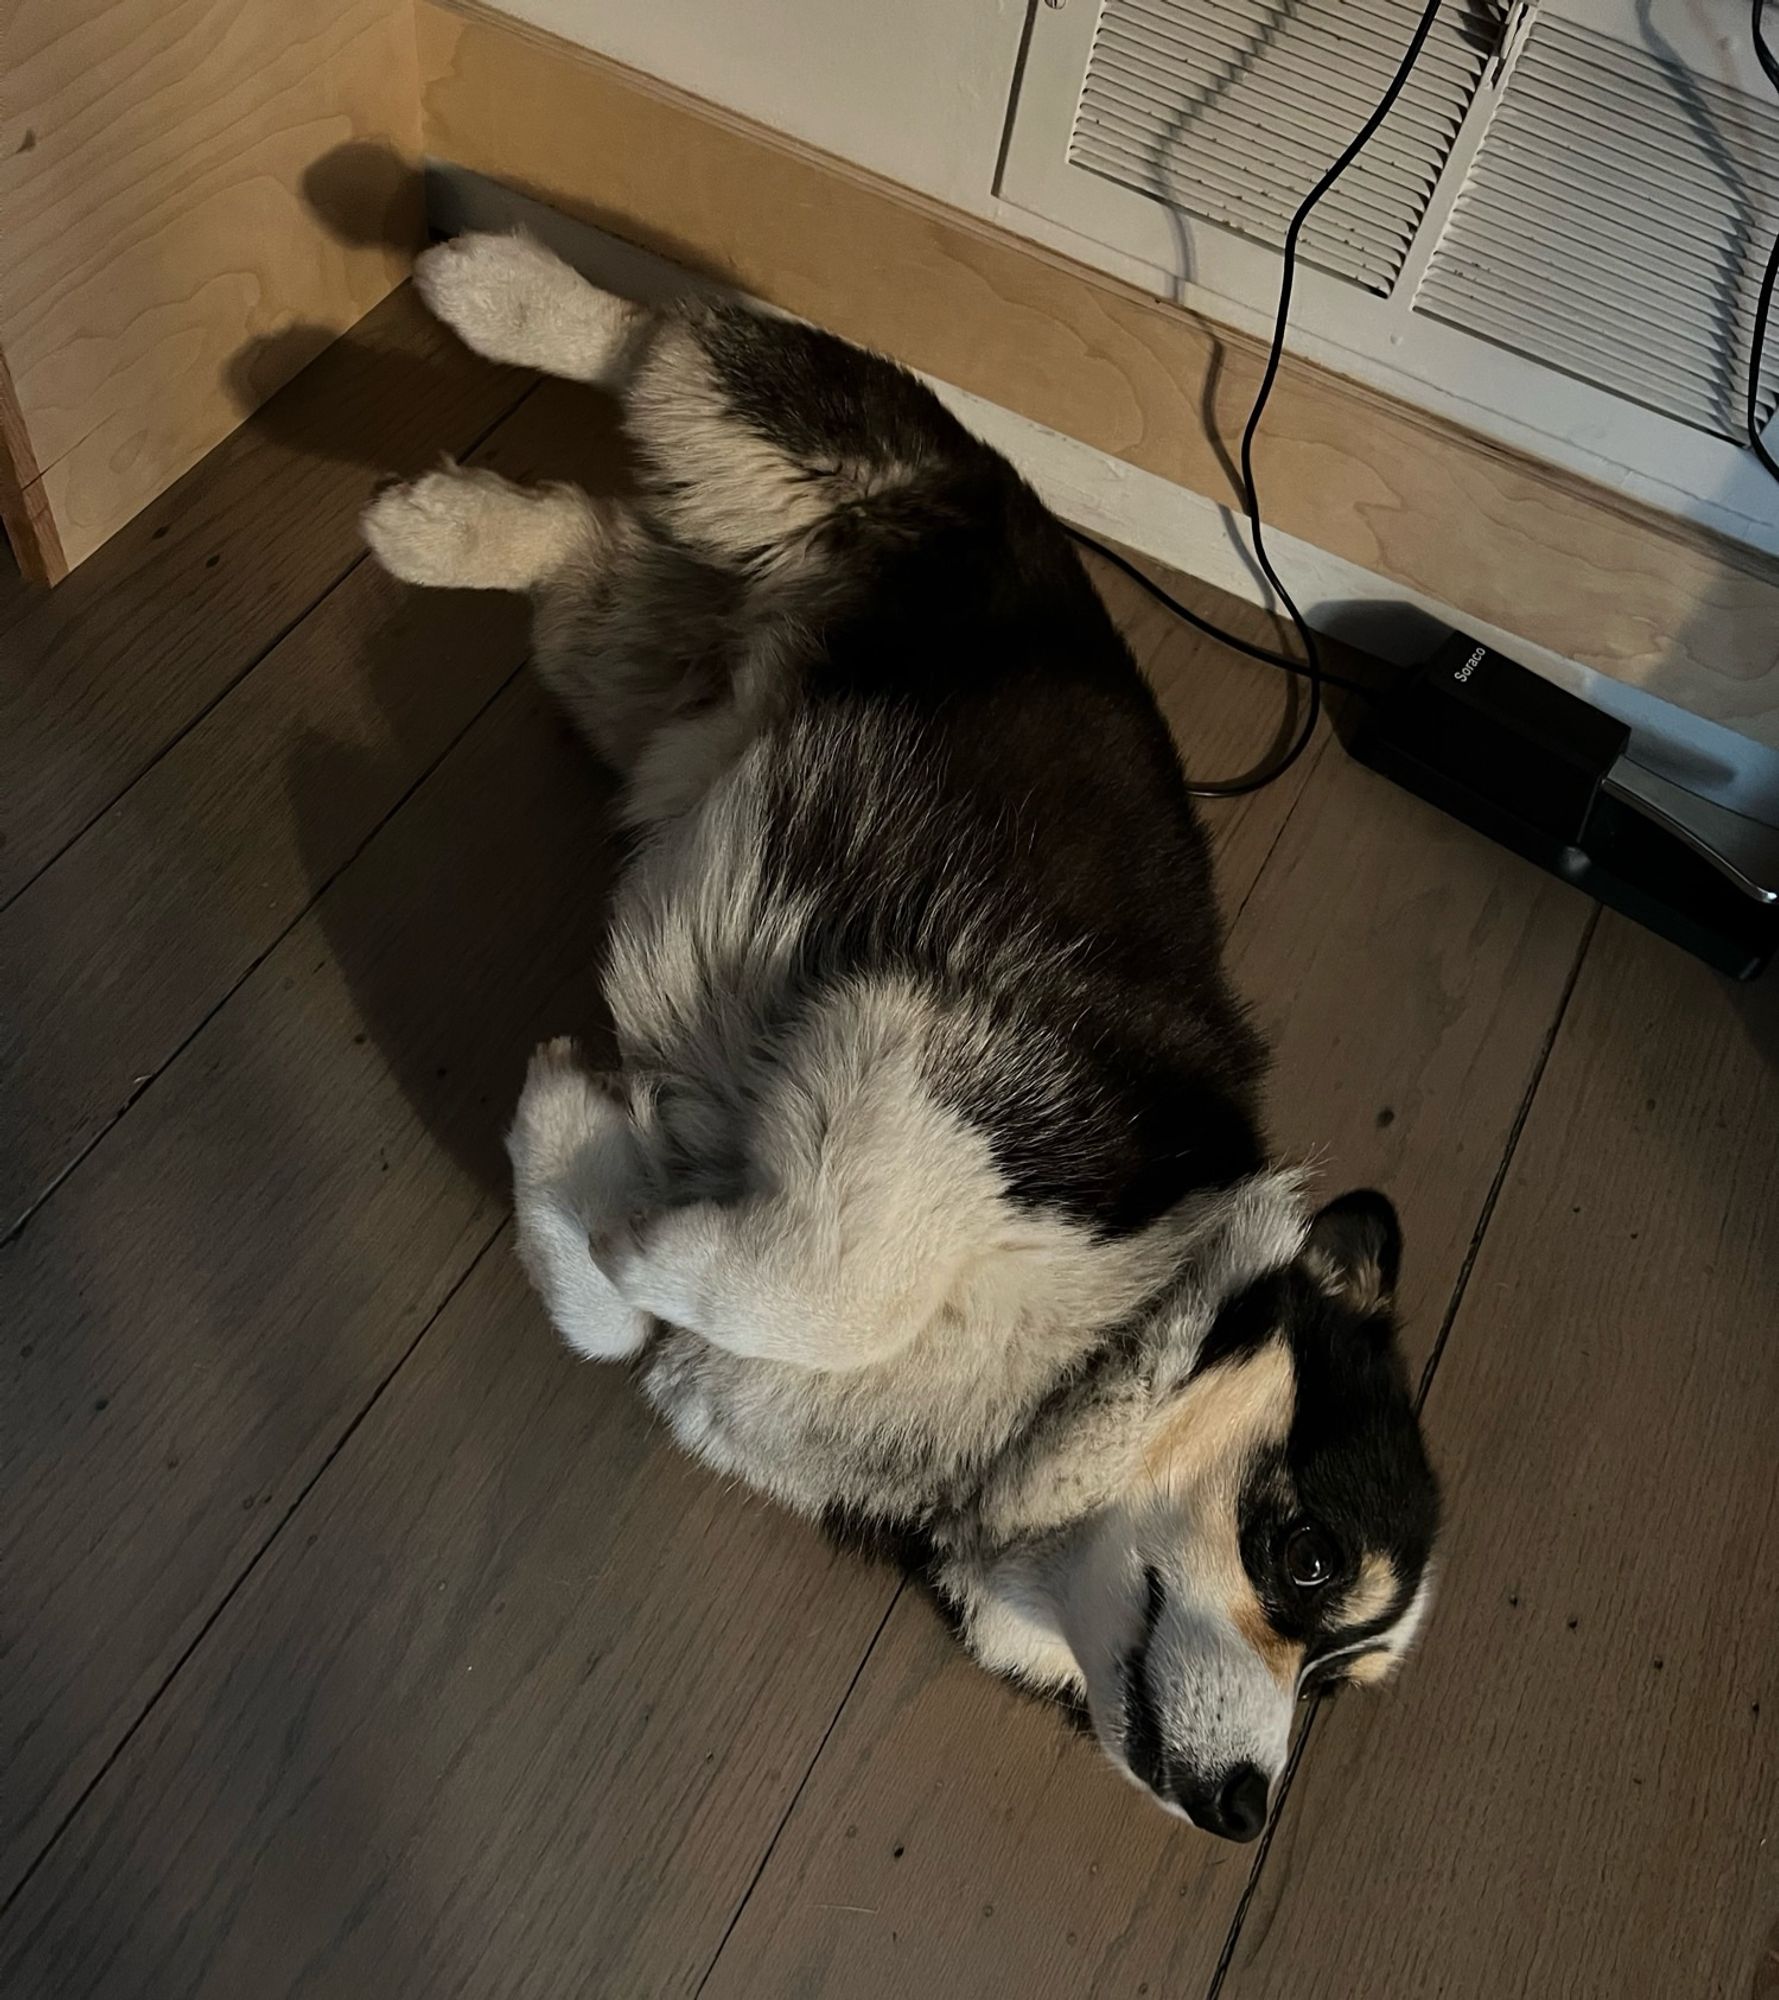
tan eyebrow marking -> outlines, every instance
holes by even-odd
[[[1183,1390],[1149,1442],[1144,1455],[1146,1470],[1177,1487],[1194,1487],[1216,1477],[1236,1489],[1247,1462],[1260,1447],[1281,1442],[1289,1432],[1295,1404],[1295,1372],[1285,1342],[1274,1338],[1248,1357],[1217,1363]]]
[[[1330,1624],[1335,1630],[1366,1624],[1388,1612],[1400,1594],[1401,1582],[1389,1557],[1374,1552],[1364,1557],[1357,1579],[1345,1597],[1330,1615]]]
[[[1387,1678],[1397,1665],[1397,1657],[1384,1646],[1355,1656],[1343,1669],[1345,1679],[1357,1684],[1369,1686],[1379,1684]]]

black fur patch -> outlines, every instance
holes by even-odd
[[[1016,1201],[1057,1210],[1109,1237],[1141,1230],[1192,1190],[1230,1186],[1263,1164],[1255,1101],[1263,1054],[1220,970],[1221,931],[1205,839],[1155,700],[1062,530],[1006,463],[963,431],[912,377],[814,331],[717,313],[701,331],[714,367],[743,420],[814,472],[843,460],[919,469],[920,479],[847,510],[826,530],[837,584],[823,603],[798,726],[819,734],[821,764],[786,745],[785,783],[768,816],[775,884],[821,913],[804,944],[812,984],[856,974],[909,974],[928,990],[1000,1013],[1009,1047],[1032,1046],[1020,1066],[988,1077],[977,1063],[934,1078],[935,1087],[987,1135]],[[856,839],[860,800],[887,776],[861,759],[895,754],[896,824],[865,852]]]
[[[916,378],[881,356],[869,356],[815,328],[723,303],[697,309],[696,324],[700,343],[733,414],[760,436],[816,476],[841,464],[927,466],[945,454],[972,456],[982,449]]]
[[[1291,1291],[1287,1272],[1271,1272],[1254,1281],[1223,1303],[1195,1358],[1192,1374],[1196,1376],[1219,1364],[1248,1357],[1275,1335],[1284,1323]]]
[[[1165,1602],[1164,1588],[1158,1571],[1151,1567],[1145,1574],[1146,1592],[1142,1634],[1123,1664],[1124,1726],[1123,1753],[1133,1773],[1158,1793],[1164,1789],[1167,1779],[1165,1739],[1148,1682],[1148,1655]]]
[[[1439,1528],[1440,1501],[1390,1320],[1385,1313],[1359,1313],[1328,1295],[1301,1265],[1280,1276],[1271,1304],[1278,1309],[1272,1323],[1289,1339],[1296,1381],[1293,1421],[1282,1447],[1252,1467],[1240,1504],[1240,1537],[1244,1563],[1275,1629],[1312,1648],[1385,1631],[1399,1618],[1425,1572]],[[1282,1554],[1293,1526],[1306,1522],[1318,1528],[1341,1552],[1341,1567],[1325,1586],[1308,1594],[1293,1586]],[[1390,1605],[1360,1625],[1337,1628],[1330,1619],[1369,1554],[1388,1558],[1399,1586]],[[1256,1299],[1245,1331],[1262,1316]]]

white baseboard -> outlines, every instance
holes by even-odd
[[[1779,753],[1648,694],[1460,614],[1447,606],[1274,529],[1268,536],[1269,554],[1312,627],[1405,667],[1427,658],[1446,632],[1457,628],[1572,690],[1631,727],[1636,760],[1698,794],[1772,826],[1779,826]],[[1061,517],[1086,531],[1189,573],[1248,602],[1272,608],[1273,596],[1246,547],[1245,526],[1226,508],[1002,407],[930,378],[923,378],[964,423],[1005,455]],[[676,266],[459,167],[428,163],[428,216],[439,233],[524,227],[605,288],[639,300],[685,293],[692,281]]]

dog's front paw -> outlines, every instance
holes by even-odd
[[[595,1262],[588,1237],[635,1197],[636,1160],[627,1111],[615,1082],[588,1071],[573,1040],[558,1037],[534,1053],[508,1140],[515,1178],[515,1209],[519,1255],[560,1334],[575,1351],[591,1358],[612,1358],[635,1353],[647,1337],[647,1318],[621,1296]]]
[[[587,519],[587,502],[567,488],[524,489],[491,472],[447,465],[442,468],[379,493],[360,516],[364,539],[383,567],[402,581],[425,586],[526,591],[561,565]]]
[[[547,1184],[541,1186],[520,1182],[515,1197],[516,1240],[519,1258],[557,1331],[571,1349],[588,1359],[615,1359],[637,1353],[647,1340],[649,1320],[614,1288],[590,1255],[582,1216],[569,1191]]]
[[[477,477],[448,464],[444,468],[384,489],[364,508],[360,524],[363,538],[384,569],[403,581],[433,587],[456,586],[474,564],[480,519],[486,505]]]
[[[724,1253],[731,1245],[731,1229],[718,1205],[706,1202],[671,1208],[633,1208],[611,1214],[589,1232],[589,1249],[602,1274],[633,1306],[669,1323],[708,1334],[724,1271]]]
[[[532,1056],[506,1146],[519,1182],[536,1185],[558,1179],[568,1171],[589,1142],[626,1115],[614,1083],[589,1071],[573,1038],[561,1036],[541,1045]]]

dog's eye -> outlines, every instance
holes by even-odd
[[[1283,1554],[1285,1570],[1294,1586],[1306,1590],[1318,1589],[1332,1578],[1338,1566],[1338,1555],[1330,1537],[1312,1526],[1299,1526],[1291,1531],[1285,1540]]]

